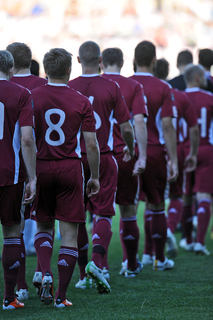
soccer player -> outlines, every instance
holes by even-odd
[[[179,70],[180,74],[167,82],[172,86],[172,87],[177,89],[183,91],[186,89],[186,85],[183,74],[186,65],[193,62],[193,57],[192,53],[188,50],[183,50],[178,53],[177,60],[177,67]]]
[[[197,114],[200,136],[200,142],[198,152],[198,156],[197,167],[194,173],[194,184],[192,184],[192,174],[186,174],[186,182],[184,200],[186,206],[186,210],[184,218],[187,243],[188,246],[193,246],[196,253],[210,255],[205,245],[205,238],[209,223],[210,217],[211,195],[213,191],[212,183],[210,178],[213,172],[213,147],[212,126],[213,104],[213,94],[207,91],[202,90],[206,83],[205,70],[201,65],[196,65],[190,64],[186,67],[184,75],[187,86],[186,93],[188,98],[190,99]],[[197,233],[197,237],[195,245],[193,243],[191,234],[192,228],[192,199],[193,193],[196,193],[196,199],[198,204],[197,213],[198,220]],[[187,145],[186,147],[186,153],[187,151]]]
[[[18,84],[31,90],[47,83],[47,79],[42,78],[38,76],[33,75],[30,70],[32,58],[32,54],[31,50],[26,44],[18,42],[14,42],[14,43],[8,45],[6,49],[12,53],[14,60],[14,66],[13,75],[10,80],[10,81]]]
[[[177,118],[173,118],[173,124],[176,130],[177,144],[178,165],[179,173],[178,179],[174,182],[170,184],[169,189],[169,195],[170,201],[168,209],[167,228],[167,254],[171,257],[175,257],[177,254],[177,245],[176,240],[174,233],[178,223],[181,221],[183,209],[183,203],[182,199],[183,191],[183,169],[187,172],[191,172],[195,170],[197,163],[197,154],[199,142],[199,134],[197,122],[197,116],[192,104],[190,102],[185,93],[180,91],[176,89],[172,89],[172,93],[174,94],[175,104],[177,111]],[[169,72],[169,63],[164,59],[158,59],[156,63],[154,75],[160,79],[166,80]],[[189,143],[188,141],[189,148],[189,152],[185,159],[183,144],[185,136],[185,129],[187,126],[189,133]]]
[[[211,66],[213,65],[213,52],[211,49],[205,48],[207,49],[200,49],[198,53],[198,63],[204,67],[205,71],[205,75],[207,79],[206,83],[206,87],[202,89],[204,89],[208,91],[213,92],[213,78],[210,73]]]
[[[53,299],[53,275],[50,266],[53,242],[53,232],[55,219],[59,220],[60,232],[62,240],[58,258],[59,285],[55,297],[55,307],[60,308],[73,305],[66,298],[66,292],[72,276],[78,255],[77,242],[78,224],[84,221],[83,186],[83,175],[81,161],[80,136],[82,131],[87,152],[87,157],[91,174],[86,186],[86,192],[89,197],[96,195],[99,190],[99,150],[95,130],[95,121],[91,104],[87,98],[67,86],[71,71],[71,54],[63,49],[55,48],[46,53],[43,60],[44,68],[48,78],[48,84],[32,90],[32,97],[34,102],[35,116],[35,129],[37,149],[37,168],[38,188],[36,197],[31,210],[31,216],[37,220],[37,232],[35,236],[35,246],[43,277],[40,290],[40,300],[46,305],[51,303]]]
[[[136,175],[144,172],[146,161],[147,134],[146,125],[144,119],[147,115],[147,110],[144,99],[142,85],[135,81],[124,77],[120,75],[121,69],[124,63],[123,56],[123,52],[118,48],[107,48],[102,53],[102,58],[101,67],[104,72],[103,77],[114,81],[118,83],[132,117],[134,124],[135,134],[139,151],[138,157],[136,156],[128,162],[123,162],[123,151],[125,144],[122,138],[119,125],[115,122],[113,136],[114,134],[114,148],[115,156],[118,166],[118,180],[116,196],[116,202],[119,206],[121,217],[120,226],[121,224],[120,232],[123,249],[123,257],[122,268],[120,274],[125,274],[126,277],[133,277],[139,273],[142,268],[140,263],[136,258],[138,250],[139,236],[139,230],[136,216],[139,191],[139,177]],[[137,172],[133,170],[137,161]],[[126,265],[128,260],[128,265]]]
[[[147,105],[149,117],[147,119],[148,144],[147,149],[147,157],[146,168],[142,176],[142,189],[146,195],[145,226],[145,248],[142,260],[142,264],[153,264],[153,270],[163,270],[173,268],[174,262],[166,258],[164,254],[164,250],[167,236],[167,225],[165,213],[164,193],[167,181],[167,166],[165,145],[170,159],[168,163],[169,167],[169,172],[168,181],[172,182],[176,180],[178,175],[178,170],[176,144],[176,133],[172,123],[172,118],[175,116],[174,99],[169,85],[153,76],[156,60],[156,47],[149,41],[142,41],[136,46],[135,51],[134,58],[137,70],[135,74],[130,78],[139,82],[143,85],[145,96],[147,100]],[[153,247],[152,241],[154,241],[155,251],[155,257],[154,262],[152,257]]]
[[[22,204],[30,204],[34,199],[36,191],[36,152],[33,134],[33,110],[31,102],[31,96],[30,91],[8,81],[12,74],[14,62],[13,57],[10,52],[3,50],[0,53],[0,151],[2,156],[0,166],[0,215],[4,240],[3,245],[2,263],[4,271],[5,289],[4,294],[3,309],[15,309],[25,306],[16,299],[14,291],[17,281],[21,259],[21,210]],[[28,181],[24,194],[25,168],[26,167]]]
[[[30,90],[47,83],[47,80],[31,74],[30,67],[31,67],[32,55],[31,49],[24,43],[14,42],[10,44],[6,48],[13,56],[14,60],[14,64],[13,75],[10,79],[11,82],[21,85],[26,88]],[[19,274],[17,284],[17,289],[16,293],[18,297],[21,301],[28,299],[29,297],[28,287],[25,279],[26,259],[26,253],[35,253],[34,244],[34,235],[36,227],[34,225],[35,221],[30,219],[30,208],[29,206],[21,211],[25,214],[22,218],[22,236],[21,234],[22,257],[19,270]],[[25,225],[25,219],[27,220]],[[42,276],[40,272],[40,278]],[[34,226],[34,233],[33,231]],[[28,235],[28,237],[25,236]]]
[[[101,270],[102,260],[108,249],[112,234],[111,227],[111,220],[113,215],[115,215],[115,196],[117,185],[117,166],[116,161],[113,156],[113,126],[116,118],[116,120],[120,126],[122,136],[127,146],[131,159],[134,155],[134,135],[132,126],[129,121],[131,117],[120,90],[117,84],[113,81],[104,78],[98,74],[98,70],[101,59],[101,54],[99,46],[94,41],[87,41],[80,46],[78,60],[82,68],[82,75],[68,83],[69,86],[77,90],[89,98],[92,104],[96,121],[97,138],[99,143],[100,151],[100,193],[95,197],[91,198],[87,205],[87,209],[94,215],[93,234],[92,239],[93,245],[91,261],[86,266],[86,272],[88,276],[95,279],[99,293],[106,293],[110,292],[110,287],[108,283],[105,279]],[[79,282],[79,287],[85,283],[85,266],[87,262],[87,257],[88,239],[85,224],[82,224],[79,229],[79,235],[78,239],[80,256],[79,255],[80,280],[84,280],[84,283]],[[85,160],[85,155],[86,151],[82,142],[82,151],[84,155],[82,157],[86,180],[90,174],[88,166]]]

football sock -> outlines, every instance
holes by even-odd
[[[78,256],[78,249],[73,247],[71,247],[61,246],[59,253],[58,260],[58,267],[59,283],[55,298],[56,300],[59,296],[63,302],[66,298],[66,294],[68,286],[71,280],[76,263]]]
[[[167,236],[167,223],[165,213],[165,211],[159,210],[155,210],[157,211],[152,211],[151,229],[151,233],[153,241],[154,241],[155,249],[156,260],[163,262],[165,261],[165,257],[164,252]]]
[[[14,291],[17,281],[19,271],[21,256],[21,239],[22,238],[18,237],[16,238],[4,238],[2,256],[2,262],[4,273],[5,289],[4,294],[4,298],[7,297],[7,298],[10,302],[15,300],[15,295]]]
[[[174,198],[170,200],[170,203],[168,209],[167,227],[170,229],[173,234],[174,234],[176,228],[178,223],[180,222],[182,215],[183,211],[183,207],[182,200],[181,198]]]
[[[205,242],[205,238],[210,220],[211,212],[210,208],[211,202],[209,199],[203,199],[198,202],[197,218],[198,217],[197,236],[197,242],[201,243],[203,246]]]
[[[101,268],[101,263],[104,255],[108,248],[112,235],[111,226],[111,222],[109,218],[101,217],[102,218],[98,218],[96,222],[94,227],[92,241],[93,241],[92,260],[96,265],[97,267]]]
[[[86,224],[84,223],[80,223],[82,224],[79,224],[77,241],[78,247],[78,262],[80,273],[80,279],[83,280],[86,275],[85,270],[85,268],[88,262],[88,249],[89,245],[88,234],[86,228]]]
[[[126,248],[123,241],[123,222],[121,218],[120,217],[119,228],[120,240],[122,248],[123,256],[122,262],[123,260],[123,262],[127,260],[127,257]]]
[[[52,272],[51,271],[51,260],[53,249],[53,239],[51,234],[46,232],[40,232],[35,235],[35,240],[34,244],[41,269],[42,275],[44,276],[47,271],[53,276]]]
[[[28,287],[25,279],[26,263],[26,254],[24,241],[23,236],[23,231],[21,234],[21,257],[19,271],[17,283],[17,290],[19,291],[21,289],[28,289]]]
[[[154,244],[151,233],[151,224],[152,216],[151,211],[146,209],[145,211],[144,218],[144,223],[145,241],[144,250],[144,254],[148,254],[152,256],[152,255],[154,251]]]
[[[138,228],[136,216],[134,216],[130,218],[122,218],[123,224],[123,241],[125,245],[126,249],[128,264],[128,269],[132,271],[136,270],[137,268],[137,258],[136,258],[138,250],[139,236],[139,228]]]
[[[190,205],[186,204],[188,205],[183,205],[183,212],[182,216],[181,223],[183,230],[184,233],[186,238],[187,244],[193,243],[192,242],[192,232],[193,228],[192,217],[192,205]]]

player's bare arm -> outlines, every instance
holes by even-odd
[[[98,142],[96,138],[96,133],[94,132],[89,132],[83,131],[83,134],[85,142],[87,155],[87,159],[90,167],[91,176],[87,184],[86,188],[86,192],[89,198],[90,197],[96,195],[99,191],[100,187],[99,182],[99,169],[100,155]]]
[[[134,116],[135,132],[137,142],[139,151],[139,156],[134,168],[133,173],[133,175],[138,175],[142,173],[145,169],[146,165],[146,160],[147,154],[146,156],[147,144],[147,131],[146,124],[144,120],[144,115],[142,114],[138,114]]]
[[[124,159],[124,161],[128,161],[131,160],[129,159],[134,157],[134,133],[133,128],[130,122],[128,121],[127,121],[120,124],[120,128],[123,139],[126,144],[126,145],[128,149],[124,150],[125,154]]]
[[[28,178],[28,182],[26,186],[24,202],[23,202],[25,205],[30,204],[34,200],[36,193],[36,180],[37,182],[36,175],[36,152],[35,141],[33,135],[32,127],[30,126],[23,126],[25,127],[21,127],[21,146],[23,158],[26,168]]]
[[[170,159],[168,163],[169,165],[169,174],[168,181],[171,182],[175,182],[178,176],[178,170],[177,151],[176,132],[172,123],[172,117],[164,117],[162,120],[162,124],[164,137],[167,150],[168,154]]]
[[[197,165],[197,155],[199,144],[199,132],[198,125],[196,125],[196,126],[189,128],[190,146],[190,152],[188,156],[186,158],[184,163],[187,172],[191,172],[195,170]]]

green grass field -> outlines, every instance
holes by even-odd
[[[67,320],[65,319],[80,320],[131,320],[146,319],[159,320],[163,319],[174,320],[202,320],[213,319],[213,240],[210,239],[210,227],[206,240],[207,247],[212,254],[209,256],[197,256],[193,253],[188,253],[179,248],[178,256],[174,259],[175,263],[174,269],[169,271],[153,271],[151,266],[145,266],[142,272],[136,278],[126,278],[118,274],[121,266],[122,256],[118,227],[119,225],[119,213],[114,218],[112,227],[113,234],[109,250],[110,278],[111,293],[107,295],[99,295],[95,289],[87,290],[81,290],[74,287],[79,278],[78,266],[77,265],[71,282],[68,289],[67,297],[73,304],[71,308],[55,309],[53,305],[45,306],[40,302],[32,284],[32,280],[36,264],[36,257],[27,257],[27,263],[26,277],[29,288],[30,298],[25,304],[24,309],[20,310],[4,311],[0,308],[0,319],[15,319],[28,320],[33,319],[38,320],[43,319],[47,320],[52,319]],[[54,249],[52,260],[52,270],[55,277],[54,287],[57,287],[57,260],[60,244],[60,240],[55,240]],[[138,222],[140,229],[140,247],[139,254],[141,259],[144,244],[142,206],[140,204],[138,216]],[[3,280],[3,269],[0,265],[1,274],[0,279],[1,295],[3,300],[4,283]],[[179,243],[181,234],[177,232],[176,237]],[[91,258],[91,247],[89,256]],[[90,235],[90,245],[91,243],[91,233]],[[2,240],[0,246],[2,250]]]

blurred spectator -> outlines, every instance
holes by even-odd
[[[36,75],[34,76],[39,76],[39,64],[36,60],[32,59],[31,61],[31,65],[30,68],[31,74]]]
[[[177,57],[177,67],[179,70],[180,74],[172,79],[168,81],[169,83],[172,87],[180,90],[183,91],[187,88],[186,87],[185,81],[183,75],[186,64],[193,63],[193,57],[192,53],[188,50],[184,50],[180,52],[179,53]]]
[[[205,75],[207,79],[207,85],[205,89],[208,91],[209,91],[213,92],[213,78],[210,74],[210,70],[212,65],[213,65],[213,52],[211,49],[205,48],[207,49],[200,49],[198,53],[198,63],[204,67],[205,71]]]

